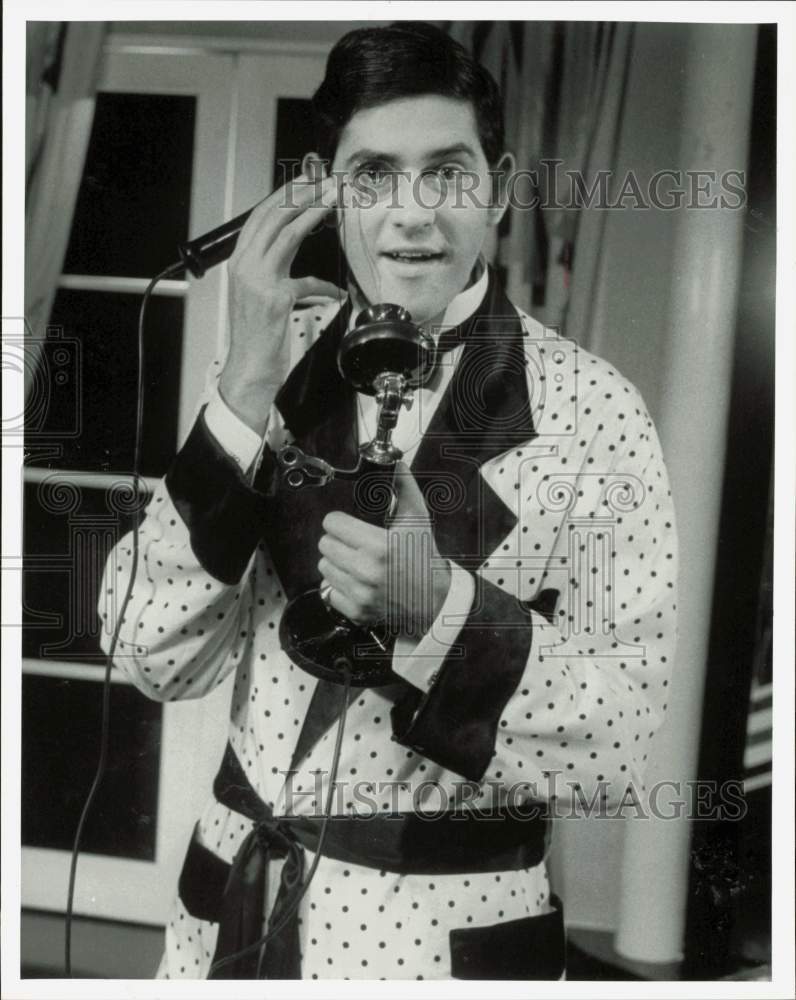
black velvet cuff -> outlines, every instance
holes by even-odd
[[[447,656],[433,684],[426,694],[412,687],[394,706],[391,713],[394,740],[469,780],[480,781],[493,755],[500,717],[506,704],[520,683],[527,663],[532,637],[532,624],[529,611],[512,595],[477,576],[473,608],[461,631],[457,645],[465,651],[463,656]]]
[[[172,501],[188,529],[193,552],[204,570],[221,582],[232,585],[239,581],[262,534],[265,514],[265,497],[247,483],[236,461],[224,451],[207,428],[203,410],[166,476],[165,483]],[[276,464],[273,454],[266,448],[262,462]]]

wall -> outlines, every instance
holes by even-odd
[[[72,957],[73,974],[75,978],[104,978],[153,979],[163,950],[164,932],[161,928],[112,921],[79,918],[73,922]],[[64,920],[62,915],[33,910],[24,910],[21,915],[20,960],[22,978],[62,978],[64,973]]]
[[[688,777],[695,762],[704,659],[700,648],[706,646],[715,519],[709,509],[718,510],[726,404],[729,394],[735,284],[740,262],[740,213],[732,219],[698,210],[661,211],[653,209],[613,212],[606,225],[594,321],[586,346],[610,360],[640,388],[661,435],[671,472],[684,558],[683,579],[693,582],[698,571],[706,602],[694,616],[694,589],[686,587],[681,595],[681,652],[678,658],[669,719],[660,733],[657,758],[650,762],[650,775]],[[643,189],[653,171],[716,167],[716,155],[730,157],[723,167],[744,168],[755,26],[637,25],[615,167],[620,177],[632,167]],[[553,869],[572,924],[613,930],[620,924],[620,882],[628,870],[624,833],[608,822],[560,823]],[[712,452],[715,470],[701,468],[706,426],[717,443]],[[651,855],[639,858],[639,866],[667,878],[665,859]],[[705,502],[694,503],[695,469],[705,473]],[[698,369],[681,368],[689,344],[698,345]],[[671,857],[687,852],[687,827]],[[683,432],[682,410],[692,422],[692,433]],[[670,757],[678,743],[682,749],[675,766]],[[682,871],[672,880],[684,894]],[[677,938],[677,914],[671,926]],[[744,53],[736,68],[732,58]],[[682,905],[669,899],[671,910]]]
[[[292,45],[299,43],[331,45],[349,31],[360,27],[386,25],[388,21],[266,21],[149,21],[119,21],[110,23],[109,30],[146,36],[193,36],[200,42],[206,39],[230,39],[243,40],[244,48],[247,42],[262,40],[283,40]]]
[[[606,226],[601,282],[595,298],[594,321],[588,341],[583,346],[609,360],[639,388],[655,421],[660,416],[661,386],[657,377],[666,346],[667,318],[664,308],[654,308],[668,297],[675,232],[673,212],[613,210]],[[619,177],[632,168],[644,185],[655,169],[678,167],[683,96],[683,63],[688,25],[677,24],[659,25],[637,24],[635,30],[623,123],[617,154],[616,171]],[[613,931],[618,925],[619,887],[625,828],[620,821],[594,819],[559,822],[552,859],[554,880],[566,902],[568,924]]]

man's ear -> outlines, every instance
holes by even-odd
[[[512,152],[507,151],[502,154],[495,167],[490,168],[491,187],[490,202],[488,209],[490,225],[495,226],[500,222],[508,206],[508,198],[510,190],[510,181],[516,170],[516,160]]]
[[[312,151],[305,154],[302,160],[302,173],[311,180],[319,181],[323,179],[327,176],[327,165],[317,152]]]

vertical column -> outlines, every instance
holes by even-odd
[[[686,781],[696,772],[720,507],[744,211],[726,208],[706,207],[679,209],[668,308],[667,360],[661,375],[664,384],[659,431],[671,478],[678,520],[681,551],[678,656],[667,721],[661,731],[647,777],[648,787],[658,780]],[[698,171],[746,170],[756,42],[755,26],[691,25],[688,41],[680,169]],[[627,957],[648,962],[676,961],[681,957],[688,878],[690,823],[687,818],[627,822],[616,950]]]

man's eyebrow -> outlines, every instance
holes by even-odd
[[[461,142],[429,151],[424,155],[427,161],[444,159],[459,154],[463,154],[477,160],[477,154],[469,144]],[[399,162],[401,157],[395,154],[368,148],[362,148],[352,153],[346,160],[346,167],[357,161],[366,161]]]
[[[477,155],[474,149],[468,143],[458,143],[432,151],[427,158],[436,160],[443,159],[460,154],[464,154],[476,160]]]

